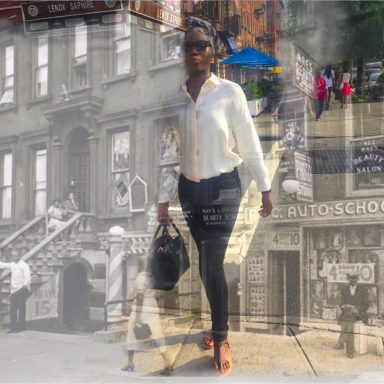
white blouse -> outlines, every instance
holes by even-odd
[[[187,179],[197,182],[225,173],[230,172],[244,161],[260,191],[266,191],[270,189],[271,185],[263,158],[263,154],[259,138],[249,111],[245,95],[240,86],[233,82],[219,78],[212,73],[202,87],[195,103],[188,93],[185,85],[181,86],[179,93],[185,100],[185,107],[180,120],[181,124],[180,131],[180,159],[179,170]],[[173,189],[168,186],[161,186],[159,202],[167,202],[173,198],[166,192]],[[233,149],[237,146],[239,154]]]

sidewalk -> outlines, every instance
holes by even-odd
[[[369,350],[367,354],[357,356],[353,359],[348,359],[343,351],[332,349],[338,337],[338,332],[311,329],[294,337],[252,333],[230,332],[230,339],[234,368],[230,376],[226,378],[217,378],[210,367],[212,351],[205,351],[200,349],[202,330],[197,324],[202,324],[191,319],[180,325],[171,318],[161,320],[168,347],[168,353],[174,365],[174,371],[170,377],[159,376],[164,364],[157,348],[135,354],[135,372],[130,373],[121,371],[120,367],[124,362],[124,343],[105,344],[96,342],[93,335],[70,335],[28,331],[17,334],[0,333],[0,383],[108,383],[173,382],[194,383],[198,382],[275,383],[321,383],[325,382],[338,383],[382,383],[384,378],[384,358],[375,354],[375,341],[372,337],[368,339]]]

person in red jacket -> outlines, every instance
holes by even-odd
[[[316,75],[315,82],[316,101],[315,108],[315,120],[318,121],[321,117],[322,113],[324,109],[327,97],[327,87],[325,79],[321,76],[321,72],[322,71],[318,70]]]

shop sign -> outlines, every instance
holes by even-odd
[[[123,9],[121,0],[115,1],[110,0],[100,1],[86,0],[88,1],[51,1],[29,2],[22,3],[23,15],[25,21],[48,20],[46,19],[83,15],[91,13],[102,13],[114,11],[119,11]]]
[[[312,98],[315,98],[315,90],[314,71],[315,63],[313,59],[306,53],[305,53],[300,49],[297,46],[293,45],[294,49],[294,56],[295,58],[294,67],[293,84],[299,89]]]
[[[313,201],[312,176],[311,157],[297,152],[295,152],[295,172],[296,178],[299,183],[299,187],[296,193],[296,198],[300,201],[314,202]]]
[[[353,140],[353,169],[354,173],[382,173],[384,170],[384,149],[383,151],[384,136],[378,136],[378,137],[359,139]]]
[[[306,146],[305,131],[305,123],[303,118],[294,118],[296,119],[284,120],[282,126],[283,131],[282,135],[282,139],[280,144],[280,148],[286,150],[291,150],[300,148],[304,148]]]
[[[280,222],[287,221],[301,221],[305,220],[318,221],[330,220],[351,219],[361,219],[384,218],[384,199],[361,199],[359,200],[349,200],[332,202],[328,202],[308,204],[303,204],[280,206],[273,209],[272,218]]]
[[[353,264],[337,263],[331,264],[327,263],[326,267],[327,275],[327,283],[348,283],[347,274],[352,273],[357,273],[359,277],[358,278],[358,283],[363,284],[375,284],[375,264],[373,263],[366,264],[360,263]]]
[[[146,1],[130,0],[129,3],[129,12],[136,15],[144,17],[156,22],[180,29],[185,29],[185,19],[183,15],[181,15],[181,2],[176,2],[177,6],[171,7],[170,2],[163,1],[161,5],[156,1]]]
[[[28,299],[27,304],[27,320],[49,319],[58,317],[58,287],[59,275],[55,274],[51,279],[41,285],[38,289],[34,291]]]
[[[299,231],[289,231],[285,232],[272,232],[270,235],[269,244],[270,244],[269,248],[272,250],[295,250],[300,249],[301,243],[301,237]]]

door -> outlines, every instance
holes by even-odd
[[[79,203],[79,210],[83,212],[89,212],[90,194],[90,153],[88,139],[87,140],[88,133],[85,129],[79,128],[72,131],[69,143],[69,171],[68,173],[69,177],[70,191],[75,192],[75,198]]]
[[[291,336],[298,333],[299,329],[301,307],[300,298],[300,256],[299,252],[282,252],[270,252],[269,257],[269,290],[270,294],[269,299],[269,312],[272,324],[270,329],[271,333]]]
[[[89,301],[90,297],[89,287],[87,283],[87,271],[85,266],[80,263],[73,263],[65,269],[63,277],[63,323],[65,331],[81,331],[85,329],[86,323],[89,317]]]

